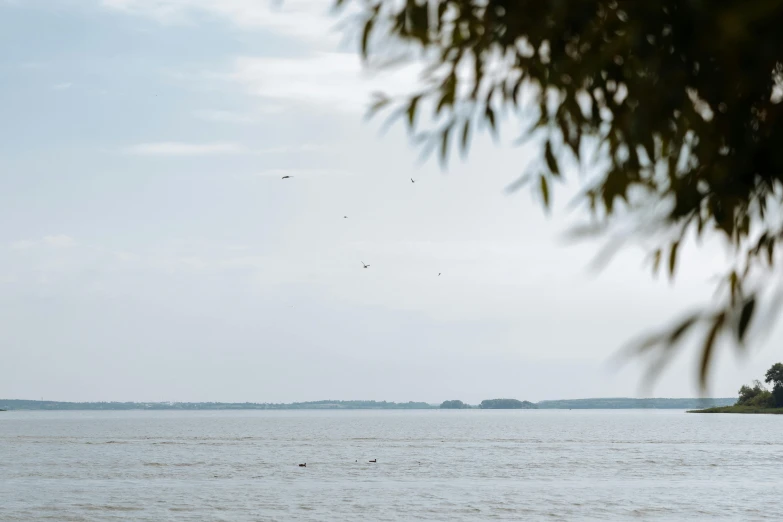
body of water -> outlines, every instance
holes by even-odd
[[[169,520],[282,521],[533,520],[779,520],[780,471],[783,460],[783,416],[745,415],[697,415],[676,411],[624,410],[440,411],[400,411],[0,412],[0,520],[102,521],[107,520],[165,521]]]

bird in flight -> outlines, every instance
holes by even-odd
[[[347,219],[347,216],[344,216],[344,219]]]
[[[365,269],[370,267],[370,265],[366,264],[362,261],[363,268],[365,268]]]
[[[293,176],[288,175],[282,176],[281,180],[282,179],[288,179],[292,177]]]
[[[441,273],[440,274],[439,272],[438,277],[440,277]]]
[[[411,179],[411,183],[415,183],[415,181],[412,177]]]

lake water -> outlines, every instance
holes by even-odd
[[[662,410],[435,411],[55,412],[0,412],[0,520],[154,520],[305,520],[309,521],[506,520],[780,520],[780,470],[783,463],[783,416],[698,415]]]

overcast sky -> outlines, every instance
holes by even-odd
[[[404,89],[411,76],[363,76],[353,43],[343,43],[323,0],[288,0],[278,9],[263,0],[0,0],[0,398],[69,400],[290,401],[329,399],[426,400],[460,399],[474,403],[487,398],[544,399],[639,395],[638,372],[633,366],[616,372],[606,362],[625,342],[711,296],[714,253],[699,252],[686,263],[676,285],[650,279],[641,251],[627,250],[598,276],[588,271],[597,243],[567,244],[562,235],[577,216],[563,209],[566,197],[555,195],[560,208],[548,219],[529,192],[505,195],[502,189],[521,174],[533,158],[531,150],[512,146],[513,129],[498,143],[478,138],[466,163],[455,159],[444,173],[433,160],[422,164],[401,127],[380,135],[380,123],[362,117],[373,89]],[[710,394],[733,397],[741,384],[760,376],[778,355],[783,337],[776,332],[746,361],[723,352]],[[679,359],[652,392],[657,396],[695,396],[694,350]]]

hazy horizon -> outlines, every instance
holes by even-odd
[[[510,144],[519,134],[508,122],[499,145],[485,136],[475,139],[468,162],[454,158],[445,173],[434,160],[423,163],[399,126],[380,135],[381,120],[366,121],[363,115],[373,89],[400,90],[400,77],[362,75],[354,42],[343,43],[321,0],[286,0],[279,9],[262,0],[0,0],[0,103],[6,122],[0,129],[0,397],[56,398],[63,401],[296,402],[333,398],[430,402],[457,399],[473,404],[488,398],[506,397],[532,401],[580,397],[698,397],[693,346],[677,359],[650,391],[638,389],[643,368],[638,362],[615,371],[608,362],[627,342],[709,299],[721,251],[712,246],[681,252],[683,264],[675,283],[651,279],[641,249],[628,248],[599,274],[589,269],[600,242],[568,243],[563,234],[574,221],[565,191],[555,194],[555,213],[548,218],[525,190],[510,196],[502,190],[525,171],[531,154]],[[730,397],[776,362],[783,337],[777,328],[743,360],[721,349],[707,396]]]
[[[34,398],[0,397],[0,401],[9,400],[15,400],[45,402],[59,402],[76,403],[80,402],[95,403],[107,402],[130,403],[211,403],[242,404],[246,403],[255,404],[287,404],[332,401],[338,402],[365,401],[385,402],[401,404],[412,402],[420,402],[434,405],[438,405],[449,400],[462,400],[457,397],[433,401],[423,400],[402,401],[391,399],[341,398],[330,398],[310,399],[299,401],[282,402],[260,401],[221,401],[205,400],[201,401],[181,400],[155,400],[143,401],[130,399],[124,400],[110,400],[66,401],[48,398]],[[635,397],[615,396],[613,397],[571,397],[565,398],[543,399],[536,401],[529,401],[535,403],[551,401],[564,401],[616,399],[705,399],[728,398],[734,397],[707,396],[703,397],[663,397],[659,396],[643,397]],[[497,399],[516,399],[522,401],[529,400],[521,397],[487,397],[476,402],[462,401],[470,405],[479,404],[482,400]]]

